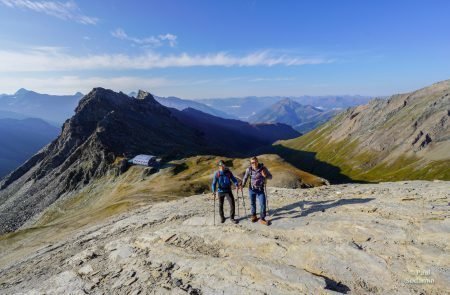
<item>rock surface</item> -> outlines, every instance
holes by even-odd
[[[174,201],[155,204],[118,216],[103,223],[83,228],[77,234],[51,245],[42,240],[42,249],[0,265],[0,294],[61,294],[269,294],[445,294],[450,292],[450,226],[449,201],[450,182],[407,181],[394,183],[338,185],[296,190],[292,189],[269,188],[269,202],[272,225],[268,227],[242,219],[238,225],[227,222],[213,226],[213,201],[209,195],[199,195]],[[11,247],[1,249],[5,258],[18,249]],[[240,215],[245,215],[240,201]],[[250,203],[245,199],[247,211]]]

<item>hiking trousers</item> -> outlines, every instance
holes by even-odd
[[[225,197],[227,198],[230,208],[230,218],[233,219],[234,219],[235,215],[235,206],[234,197],[231,191],[229,192],[218,192],[219,204],[219,214],[222,220],[225,218],[224,215],[224,201]]]
[[[256,215],[256,199],[257,197],[259,202],[260,208],[260,217],[261,219],[265,219],[266,213],[266,198],[265,194],[264,189],[256,189],[249,188],[249,195],[251,206],[251,213],[252,215]]]

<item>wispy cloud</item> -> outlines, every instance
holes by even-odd
[[[172,47],[174,47],[176,45],[177,41],[177,36],[172,34],[166,33],[168,34],[163,35],[159,35],[158,37],[159,39],[168,41],[169,45]]]
[[[172,47],[176,46],[177,40],[177,36],[167,33],[169,34],[155,36],[151,36],[143,38],[138,38],[130,36],[121,28],[117,28],[117,29],[111,32],[111,35],[116,38],[133,42],[135,44],[136,44],[144,46],[157,47],[164,45],[166,41],[168,45]]]
[[[20,0],[0,0],[0,3],[6,6],[11,8],[15,8],[26,9],[56,17],[65,20],[71,20],[83,24],[95,25],[98,21],[97,18],[84,15],[81,10],[74,1],[61,2],[57,1],[42,1]]]
[[[313,57],[309,58],[296,56],[280,55],[270,51],[260,51],[251,53],[244,55],[235,55],[225,52],[191,55],[193,54],[183,53],[176,55],[162,55],[154,52],[150,52],[140,55],[114,54],[99,54],[82,56],[72,55],[65,52],[64,49],[52,47],[33,47],[22,51],[12,50],[0,50],[0,72],[47,71],[92,70],[110,69],[111,70],[143,70],[159,68],[182,67],[204,67],[217,66],[222,67],[289,66],[298,66],[312,64],[321,64],[334,62],[334,60],[320,57]]]

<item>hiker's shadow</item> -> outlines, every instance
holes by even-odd
[[[307,216],[312,213],[321,211],[324,212],[329,209],[332,208],[345,205],[357,204],[366,203],[371,201],[376,198],[353,198],[351,199],[344,199],[321,201],[301,201],[278,208],[274,210],[272,221],[284,218],[298,218]],[[306,206],[310,206],[309,207],[305,209]]]

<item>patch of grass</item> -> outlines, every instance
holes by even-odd
[[[377,152],[366,149],[362,149],[358,140],[330,141],[327,133],[330,129],[330,127],[311,132],[297,139],[281,142],[281,145],[294,150],[310,152],[313,154],[299,153],[297,161],[305,161],[312,162],[307,157],[312,155],[315,159],[339,168],[342,174],[356,181],[378,182],[383,181],[416,180],[431,180],[435,179],[446,180],[450,180],[450,160],[446,160],[426,162],[418,157],[403,155],[390,162],[383,160],[389,155],[385,152]],[[328,175],[320,175],[326,178]]]

